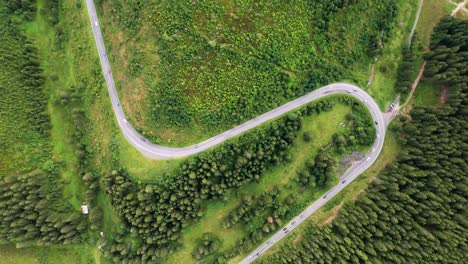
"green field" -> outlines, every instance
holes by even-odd
[[[248,1],[233,3],[222,1],[214,3],[210,1],[185,1],[175,4],[171,1],[151,2],[117,1],[104,1],[101,10],[101,22],[124,108],[133,125],[156,142],[179,146],[197,142],[319,87],[335,81],[349,80],[363,86],[368,78],[367,73],[372,58],[367,55],[374,41],[387,39],[394,24],[393,15],[397,13],[397,6],[393,1],[379,0],[340,4],[335,4],[331,1],[297,1],[293,4],[267,1],[253,3]]]
[[[96,248],[85,245],[63,246],[38,247],[30,248],[22,248],[18,249],[13,246],[7,245],[0,245],[0,262],[3,264],[20,264],[24,263],[33,264],[60,264],[67,263],[71,264],[78,263],[95,263],[97,264],[101,263],[101,257]]]

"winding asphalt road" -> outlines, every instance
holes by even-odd
[[[375,101],[365,91],[354,85],[345,83],[336,83],[328,85],[296,99],[233,128],[197,144],[191,146],[176,148],[157,145],[152,143],[135,130],[127,120],[122,108],[115,85],[102,34],[100,29],[97,15],[93,0],[86,0],[95,40],[108,91],[111,99],[113,110],[116,116],[118,124],[127,141],[143,154],[149,158],[158,159],[167,159],[185,157],[204,151],[231,138],[243,133],[263,123],[276,118],[290,111],[298,108],[320,98],[334,94],[348,94],[353,96],[365,103],[369,110],[374,120],[378,122],[377,131],[381,136],[376,143],[376,148],[379,152],[382,145],[385,131],[385,124],[383,115]]]
[[[263,123],[276,118],[290,111],[323,97],[335,94],[348,94],[360,100],[369,110],[374,121],[377,132],[375,141],[370,152],[361,160],[354,163],[340,178],[340,182],[321,198],[315,202],[262,245],[240,263],[250,263],[287,234],[343,189],[368,168],[377,158],[383,147],[386,129],[396,112],[382,113],[373,98],[363,90],[354,85],[346,83],[336,83],[328,85],[296,99],[233,128],[200,143],[191,146],[176,148],[161,146],[151,143],[135,130],[127,120],[120,103],[108,59],[93,0],[86,0],[87,7],[98,52],[105,79],[115,115],[122,133],[130,144],[147,157],[155,159],[168,159],[189,156],[201,152],[249,130]]]

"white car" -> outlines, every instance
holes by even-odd
[[[95,26],[98,26],[98,22],[96,20],[95,22]]]
[[[123,119],[125,124],[127,124],[128,123],[126,119],[125,118]]]
[[[370,157],[367,157],[366,161],[369,161],[370,159]]]
[[[372,152],[375,152],[375,148],[374,149],[373,147]]]

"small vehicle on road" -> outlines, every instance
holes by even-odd
[[[396,105],[393,101],[390,105],[390,109],[393,109]]]
[[[98,22],[96,20],[95,22],[95,26],[98,26]]]
[[[341,182],[343,183],[342,184],[346,183],[346,180],[345,180]]]
[[[370,157],[367,157],[366,161],[369,161],[370,159]]]
[[[378,123],[379,122],[375,121],[375,124],[378,125]]]
[[[283,227],[283,231],[286,231],[287,230],[286,226],[284,229]]]
[[[125,124],[127,124],[128,123],[126,119],[125,118],[123,119]]]
[[[375,148],[374,149],[373,147],[372,152],[375,152]]]

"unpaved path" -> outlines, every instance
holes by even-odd
[[[416,28],[420,15],[423,3],[423,0],[420,0],[419,3],[417,14],[412,28],[409,37],[408,42],[408,46],[412,45],[411,44],[412,38]]]
[[[457,12],[461,10],[462,11],[466,13],[468,13],[468,9],[466,7],[467,3],[468,5],[468,0],[464,0],[464,1],[457,4],[452,1],[450,1],[451,3],[456,5],[455,9],[451,12],[451,16],[455,16]]]

